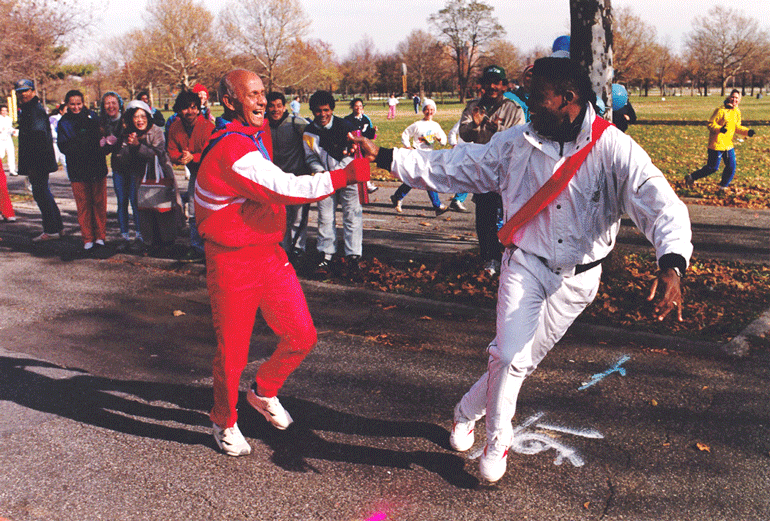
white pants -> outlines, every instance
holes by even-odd
[[[14,145],[12,140],[0,140],[0,158],[7,157],[6,165],[7,165],[9,173],[13,174],[16,173],[16,169],[15,154]]]
[[[564,334],[576,318],[596,296],[601,276],[601,266],[573,276],[562,276],[552,273],[537,257],[519,250],[508,250],[504,253],[498,291],[496,337],[488,347],[488,370],[460,400],[460,413],[469,420],[475,421],[487,414],[486,427],[488,443],[510,444],[513,432],[512,421],[515,413],[518,394],[525,377],[532,373],[539,363]]]

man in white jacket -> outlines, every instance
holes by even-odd
[[[568,159],[596,141],[563,190],[552,192],[553,198],[540,212],[530,216],[517,232],[503,238],[507,247],[503,257],[498,296],[496,338],[489,344],[488,370],[456,405],[450,443],[458,451],[468,450],[474,443],[474,424],[486,414],[486,445],[479,463],[481,477],[494,483],[504,475],[513,433],[512,421],[521,384],[596,295],[601,275],[601,262],[613,249],[623,213],[627,213],[654,246],[660,270],[647,299],[652,300],[660,286],[663,294],[655,309],[655,318],[662,321],[672,310],[681,322],[682,298],[679,280],[692,254],[690,222],[687,209],[641,147],[612,125],[600,134],[594,108],[595,97],[588,76],[577,63],[561,58],[543,58],[535,62],[530,103],[532,123],[495,134],[487,145],[464,143],[450,150],[426,152],[379,148],[361,138],[356,141],[365,156],[373,159],[412,187],[443,192],[500,192],[506,221],[516,214]]]

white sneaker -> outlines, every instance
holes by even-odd
[[[229,428],[223,429],[214,423],[212,426],[212,432],[216,442],[222,451],[231,456],[239,456],[251,454],[251,448],[236,424]]]
[[[500,269],[500,261],[494,260],[487,261],[484,265],[484,270],[491,276],[495,275],[495,274],[499,273]]]
[[[89,242],[84,243],[84,250],[89,250],[93,248],[94,247],[94,243],[89,241]]]
[[[501,479],[506,472],[507,462],[507,458],[510,447],[510,445],[495,443],[491,445],[488,443],[485,447],[479,461],[479,469],[481,477],[486,480],[493,483]]]
[[[370,195],[371,194],[375,192],[380,188],[369,180],[367,183],[367,191]]]
[[[290,415],[283,407],[277,397],[273,397],[267,398],[260,396],[256,393],[255,384],[253,384],[247,395],[247,400],[250,405],[259,412],[274,426],[280,430],[285,430],[293,421]]]
[[[450,445],[455,451],[462,452],[466,451],[472,447],[474,443],[474,436],[475,422],[468,420],[462,416],[459,410],[459,402],[454,409],[454,421],[452,431],[450,435]]]
[[[60,233],[56,233],[50,234],[44,232],[38,236],[34,237],[31,242],[43,242],[52,240],[56,240],[60,239]]]
[[[397,213],[402,213],[402,204],[401,200],[397,199],[395,195],[392,195],[390,198]]]
[[[453,198],[450,202],[450,208],[460,212],[467,212],[467,208],[465,207],[463,203]]]
[[[102,239],[97,239],[95,242],[96,245],[101,246],[105,246],[105,241]]]

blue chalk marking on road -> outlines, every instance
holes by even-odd
[[[606,377],[613,373],[618,372],[621,376],[625,376],[626,372],[625,368],[621,367],[622,364],[631,359],[629,355],[624,355],[609,369],[601,373],[594,374],[589,382],[584,382],[582,386],[577,389],[579,390],[583,390],[588,388],[602,380]]]

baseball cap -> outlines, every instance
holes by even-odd
[[[16,92],[20,92],[28,90],[34,90],[34,81],[27,79],[21,79],[16,82],[14,88]]]
[[[494,65],[486,67],[482,73],[481,83],[496,83],[500,81],[507,82],[505,70],[501,67]]]

